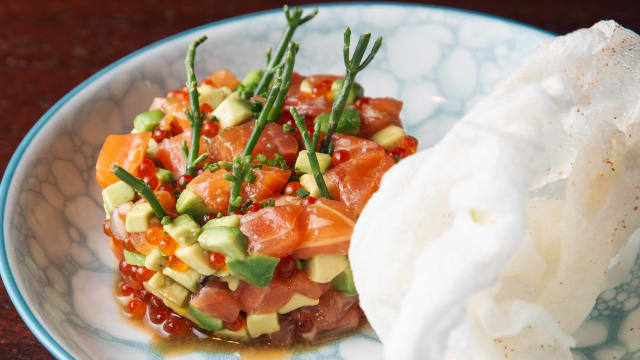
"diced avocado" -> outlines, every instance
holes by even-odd
[[[218,119],[222,128],[227,128],[239,125],[250,119],[253,115],[249,105],[244,100],[233,97],[228,97],[217,106],[213,112],[213,115]]]
[[[344,295],[349,296],[354,296],[358,295],[355,287],[352,270],[349,265],[345,270],[336,277],[334,279],[332,284],[332,288],[343,293]]]
[[[166,259],[162,251],[158,248],[154,248],[145,258],[144,266],[149,269],[154,271],[159,272],[166,266]]]
[[[226,275],[228,276],[223,276],[219,278],[219,280],[227,283],[229,290],[234,291],[238,288],[240,279],[232,275]]]
[[[320,191],[315,179],[312,174],[305,174],[300,177],[299,181],[301,185],[304,189],[308,191],[310,196],[316,197],[320,196]],[[335,185],[330,181],[326,175],[323,175],[324,181],[326,186],[330,193],[334,193],[336,190]]]
[[[263,75],[263,71],[259,69],[255,69],[250,72],[245,76],[241,82],[241,84],[245,86],[246,87],[250,87],[258,84],[261,79]]]
[[[311,94],[313,91],[313,86],[307,77],[305,79],[301,81],[300,85],[300,89],[299,87],[301,93]]]
[[[208,331],[220,330],[224,329],[224,326],[222,320],[209,316],[203,313],[196,308],[190,305],[189,307],[189,311],[192,316],[196,321],[195,322],[202,328]]]
[[[300,173],[313,174],[309,160],[307,150],[303,150],[299,152],[295,165],[296,172]],[[331,163],[331,156],[325,153],[315,152],[318,161],[321,173],[325,173]]]
[[[148,144],[146,151],[146,155],[149,157],[153,157],[155,156],[158,149],[158,143],[152,138],[150,138]]]
[[[227,258],[226,263],[228,266],[231,274],[252,285],[260,287],[269,285],[271,283],[275,269],[280,259],[260,254],[252,254],[252,255],[243,260]]]
[[[125,227],[127,232],[145,232],[149,227],[149,221],[154,214],[154,212],[151,206],[148,202],[143,202],[134,205],[132,209],[127,213],[125,223]]]
[[[202,85],[197,87],[199,95],[199,100],[200,104],[208,104],[213,110],[230,94],[230,90],[226,87],[218,88],[213,87],[209,85]]]
[[[180,244],[184,246],[189,246],[195,242],[200,232],[200,227],[190,216],[186,214],[182,214],[174,219],[171,223],[163,226],[164,231],[167,233]]]
[[[358,135],[360,128],[360,113],[357,109],[353,108],[346,108],[341,115],[337,125],[336,132],[348,135]],[[319,115],[315,118],[314,122],[320,122],[320,126],[321,132],[326,134],[330,118],[330,113],[324,113]]]
[[[167,184],[171,184],[174,182],[174,178],[172,173],[168,170],[161,168],[157,168],[156,172],[156,176],[161,183]]]
[[[220,331],[214,331],[214,335],[217,337],[225,339],[237,340],[238,341],[245,342],[249,341],[249,338],[246,327],[244,327],[237,331],[233,331],[228,329],[218,330]]]
[[[124,257],[127,264],[138,266],[145,266],[145,255],[135,252],[131,252],[125,249],[124,250]]]
[[[215,226],[203,230],[197,239],[201,247],[206,250],[221,253],[228,258],[242,260],[247,257],[247,238],[238,228],[229,226]]]
[[[148,281],[143,283],[144,287],[153,294],[163,299],[163,300],[169,307],[169,303],[173,304],[177,307],[182,307],[186,304],[189,293],[187,290],[172,280],[168,278],[158,271]]]
[[[196,243],[186,247],[179,247],[175,252],[175,256],[179,258],[183,262],[188,265],[194,270],[201,274],[206,276],[215,274],[215,270],[209,267],[208,256],[207,252],[201,248],[199,244]]]
[[[347,105],[354,104],[357,99],[364,96],[364,91],[363,87],[359,84],[354,82],[352,86],[348,95],[346,103]],[[330,97],[334,102],[341,91],[344,81],[343,79],[338,79],[333,81],[330,91]]]
[[[309,306],[313,306],[319,304],[319,299],[315,299],[307,297],[298,293],[294,293],[290,300],[278,310],[278,314],[285,314],[302,307]]]
[[[176,271],[169,267],[165,267],[162,271],[164,275],[169,277],[185,288],[192,292],[196,292],[196,289],[201,276],[200,274],[192,269],[185,271]]]
[[[196,218],[200,218],[204,216],[208,211],[206,206],[204,202],[198,195],[191,191],[186,188],[180,195],[176,203],[176,209],[179,213],[184,214],[188,214]]]
[[[312,281],[319,283],[326,283],[330,282],[347,268],[349,264],[346,255],[316,255],[305,262],[305,270]]]
[[[110,218],[110,215],[114,208],[122,204],[133,200],[135,196],[134,190],[128,185],[122,181],[119,181],[110,185],[106,188],[102,190],[102,194],[104,205],[105,210],[107,214],[107,218]]]
[[[271,313],[267,314],[250,314],[247,316],[246,325],[249,334],[251,338],[256,338],[263,334],[267,334],[279,331],[280,329],[277,313]]]
[[[134,129],[139,132],[147,132],[151,131],[158,125],[165,115],[163,111],[159,109],[155,109],[149,111],[138,114],[134,119]]]
[[[223,217],[210,220],[202,227],[203,230],[214,227],[220,226],[239,227],[242,216],[235,214],[233,215],[223,216]]]
[[[404,131],[401,127],[394,125],[390,125],[375,133],[370,139],[382,146],[385,150],[389,150],[394,148],[406,135]]]

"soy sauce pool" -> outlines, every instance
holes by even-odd
[[[158,324],[151,321],[150,314],[151,294],[144,301],[147,306],[143,318],[134,318],[126,310],[128,303],[133,299],[141,300],[146,296],[134,290],[127,296],[121,295],[122,278],[119,273],[115,278],[113,295],[117,303],[121,305],[121,317],[131,325],[143,331],[149,335],[151,348],[155,353],[165,356],[174,356],[193,353],[236,354],[243,360],[284,360],[289,359],[295,354],[313,351],[338,339],[346,338],[369,326],[367,321],[362,321],[359,327],[351,331],[334,336],[329,336],[313,343],[303,342],[298,339],[291,345],[287,347],[276,346],[266,343],[259,338],[253,340],[249,343],[243,343],[215,337],[203,331],[186,318],[180,318],[188,324],[188,332],[180,337],[173,336],[163,329],[163,323]],[[170,310],[171,316],[179,316]]]

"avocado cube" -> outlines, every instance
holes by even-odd
[[[145,264],[145,255],[135,252],[131,252],[125,249],[124,250],[124,257],[127,264],[138,266],[144,266]]]
[[[329,283],[349,266],[346,255],[316,255],[305,262],[305,270],[312,281],[319,283]]]
[[[226,263],[229,269],[229,273],[252,285],[260,287],[269,285],[272,281],[275,269],[280,259],[261,254],[253,254],[244,260],[229,258],[226,259]]]
[[[188,214],[184,214],[175,218],[172,222],[168,224],[163,226],[164,231],[166,232],[181,245],[188,246],[196,242],[196,240],[200,231],[200,227]]]
[[[183,262],[188,265],[194,270],[201,274],[206,276],[215,274],[215,270],[210,267],[209,265],[207,252],[200,247],[197,243],[191,245],[186,247],[179,247],[175,252],[175,256],[179,258]]]
[[[277,313],[271,313],[267,314],[251,314],[247,316],[246,325],[249,334],[251,338],[256,338],[264,334],[267,334],[279,331],[280,329]]]
[[[354,82],[349,92],[346,103],[347,105],[354,104],[357,99],[364,96],[364,91],[363,87],[359,84]],[[335,100],[341,92],[344,81],[343,79],[338,79],[333,81],[330,90],[330,96],[332,100]]]
[[[343,110],[343,111],[338,121],[336,132],[348,135],[357,135],[359,132],[361,124],[360,113],[358,109],[352,108],[347,108]],[[322,113],[315,118],[314,123],[320,122],[320,131],[326,135],[330,118],[330,113]]]
[[[208,104],[213,110],[230,94],[230,90],[226,87],[218,88],[213,87],[209,85],[202,85],[197,87],[199,95],[199,100],[200,104]]]
[[[233,215],[223,216],[223,217],[210,220],[202,227],[203,230],[214,227],[220,226],[239,227],[242,216],[235,214]]]
[[[149,111],[138,114],[134,119],[134,130],[137,132],[147,132],[151,131],[158,125],[165,115],[163,111],[159,109],[155,109]]]
[[[263,71],[259,69],[255,69],[250,72],[245,76],[241,82],[242,86],[249,87],[254,85],[258,85],[258,84],[261,79],[263,75]]]
[[[349,296],[357,296],[358,294],[356,290],[352,271],[349,265],[345,270],[333,279],[332,288],[343,293],[344,295]]]
[[[185,288],[192,292],[196,292],[196,289],[202,275],[192,269],[185,271],[176,271],[169,267],[165,267],[162,271],[163,275],[167,276]]]
[[[307,150],[303,150],[299,152],[295,165],[296,172],[300,173],[313,174],[308,155]],[[325,153],[315,152],[319,164],[320,172],[325,173],[331,163],[331,156]]]
[[[227,128],[239,125],[252,118],[253,114],[249,106],[246,101],[233,97],[228,97],[218,105],[213,112],[213,114],[219,121],[222,128]]]
[[[390,150],[394,148],[406,135],[405,131],[401,127],[394,125],[390,125],[375,133],[370,139],[382,146],[386,150]]]
[[[203,313],[196,308],[190,305],[189,308],[189,312],[197,324],[203,329],[209,331],[220,330],[224,329],[224,326],[222,320],[215,318]]]
[[[301,93],[312,94],[313,90],[313,86],[308,78],[305,78],[305,79],[301,81],[300,86],[299,88]]]
[[[168,184],[172,184],[174,181],[174,177],[172,173],[168,170],[161,168],[157,168],[156,172],[156,176],[161,183]]]
[[[315,179],[312,174],[305,174],[300,177],[299,181],[302,187],[309,192],[309,195],[315,197],[320,197],[320,191]],[[335,186],[326,175],[323,175],[324,181],[330,194],[337,192]]]
[[[110,215],[114,208],[124,203],[131,201],[135,198],[135,193],[133,189],[128,185],[122,181],[117,182],[112,184],[102,190],[102,194],[104,206],[105,210],[107,214],[107,219],[109,219]]]
[[[202,231],[197,240],[201,247],[206,250],[222,253],[228,258],[241,260],[247,258],[247,238],[238,228],[229,226],[213,226]]]
[[[151,206],[148,202],[143,202],[134,205],[132,209],[127,213],[125,223],[125,227],[127,232],[145,232],[149,227],[149,221],[154,214],[154,212]]]
[[[214,336],[224,339],[229,339],[238,341],[245,342],[249,341],[249,338],[246,327],[244,327],[237,331],[233,331],[228,329],[219,330],[214,332]]]
[[[148,281],[143,283],[144,287],[150,292],[164,301],[167,306],[173,308],[170,304],[177,308],[184,306],[186,304],[189,293],[186,289],[165,276],[161,272],[156,272]]]
[[[166,259],[164,255],[159,248],[154,248],[145,258],[144,266],[149,269],[154,271],[159,272],[166,266]]]
[[[319,299],[315,299],[307,297],[298,293],[294,293],[290,300],[278,310],[278,314],[285,314],[302,307],[309,306],[314,306],[319,303]]]
[[[240,279],[232,275],[226,275],[228,276],[223,276],[219,278],[219,280],[227,283],[229,290],[234,291],[238,288]]]
[[[198,195],[191,191],[186,188],[180,195],[176,203],[176,209],[179,213],[184,214],[188,214],[195,218],[200,218],[209,212],[204,202]]]

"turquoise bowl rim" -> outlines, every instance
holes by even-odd
[[[116,70],[125,63],[146,52],[173,40],[201,31],[225,24],[244,20],[281,11],[279,8],[234,17],[213,22],[184,31],[152,43],[121,58],[102,69],[78,85],[65,95],[38,120],[25,136],[15,151],[4,173],[0,187],[0,241],[0,274],[7,292],[14,306],[23,320],[34,335],[54,357],[60,360],[70,360],[74,357],[59,343],[51,335],[34,315],[19,290],[10,268],[6,251],[4,231],[5,227],[4,217],[9,187],[19,162],[34,138],[40,130],[58,111],[62,107],[76,95],[98,79]],[[387,2],[354,2],[350,3],[334,3],[300,6],[301,8],[324,7],[339,7],[389,6],[408,8],[434,9],[495,20],[515,26],[532,30],[548,35],[555,36],[555,33],[513,20],[479,12],[440,6],[418,4]]]

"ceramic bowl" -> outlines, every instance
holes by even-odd
[[[151,359],[164,357],[150,345],[148,335],[123,320],[113,296],[116,263],[101,228],[104,218],[99,187],[96,183],[94,165],[103,140],[108,134],[129,132],[136,113],[146,110],[153,97],[182,86],[185,80],[184,57],[188,44],[199,35],[208,34],[209,40],[198,49],[197,73],[200,78],[222,66],[240,75],[263,65],[265,49],[279,40],[285,22],[280,9],[233,18],[196,28],[147,46],[106,67],[67,94],[38,121],[19,146],[5,172],[0,191],[0,218],[3,238],[0,244],[0,267],[6,288],[19,313],[37,337],[57,359]],[[420,139],[422,148],[432,145],[467,109],[484,96],[513,68],[541,42],[550,38],[551,34],[513,22],[484,15],[443,8],[407,5],[357,3],[348,5],[324,5],[316,18],[299,29],[294,38],[302,45],[295,69],[303,74],[344,72],[341,49],[344,29],[348,23],[355,34],[367,31],[384,36],[384,45],[375,60],[358,78],[369,96],[391,96],[405,101],[402,116],[408,131]],[[292,356],[297,359],[373,359],[382,357],[381,346],[372,332],[366,330],[358,334],[308,351],[295,352]],[[207,359],[239,359],[239,354],[206,353]],[[203,354],[192,353],[178,356],[184,358],[202,358]]]

